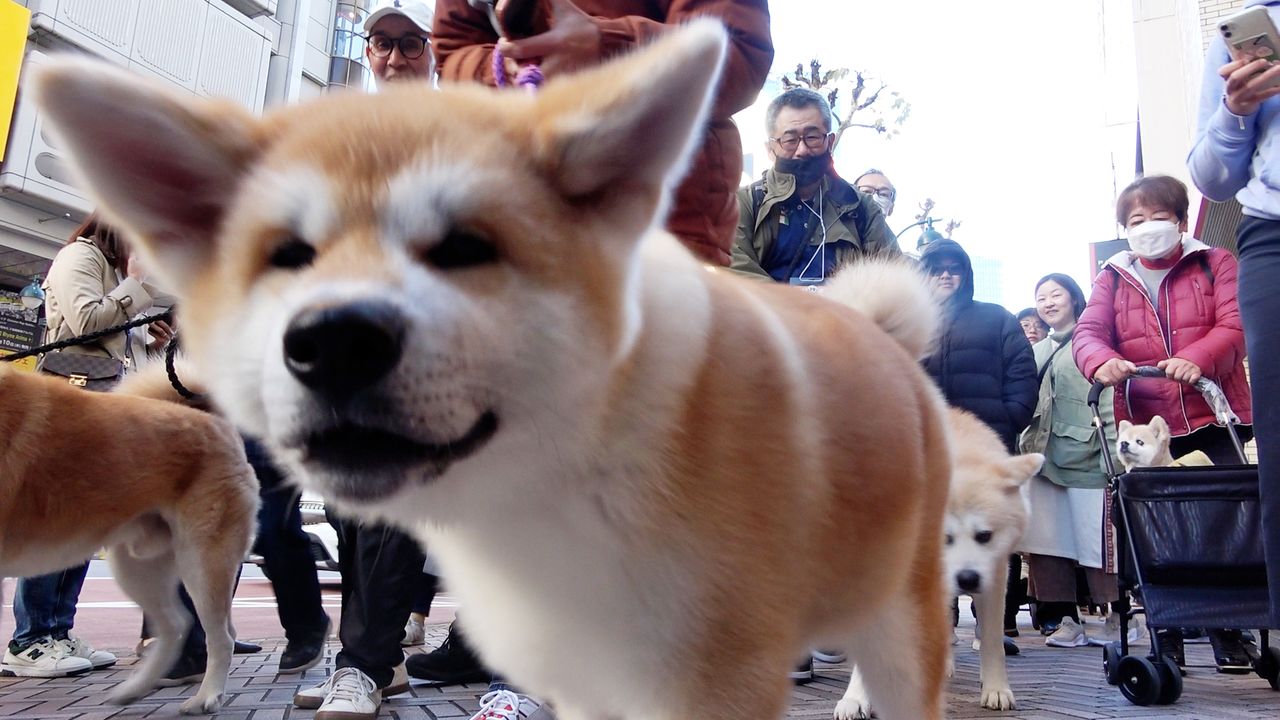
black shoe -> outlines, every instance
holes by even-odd
[[[239,655],[248,654],[254,654],[262,651],[262,646],[257,644],[235,640],[233,648],[233,654]]]
[[[803,685],[813,681],[813,660],[810,656],[789,673],[789,677],[795,685]]]
[[[1167,630],[1161,629],[1156,631],[1159,646],[1161,655],[1172,657],[1180,669],[1185,667],[1185,662],[1184,641],[1180,631],[1176,630]]]
[[[281,656],[279,664],[279,673],[284,674],[302,673],[318,664],[322,660],[325,644],[330,628],[330,619],[326,616],[323,628],[319,633],[309,633],[305,637],[294,640],[289,640]]]
[[[180,656],[168,673],[156,683],[159,687],[174,687],[202,682],[204,676],[208,658],[203,653],[197,656],[185,655]]]
[[[473,683],[488,683],[492,677],[492,673],[482,665],[479,659],[466,643],[455,622],[450,628],[448,635],[441,645],[429,653],[421,653],[409,655],[406,660],[406,670],[411,677],[442,685]]]
[[[1247,674],[1252,672],[1254,664],[1258,656],[1258,650],[1254,644],[1244,639],[1239,630],[1211,630],[1208,634],[1213,650],[1218,673]]]
[[[1004,654],[1007,656],[1015,656],[1020,654],[1020,649],[1012,639],[1008,637],[1003,637],[1003,644]]]
[[[1004,628],[1004,634],[1006,637],[1013,638],[1019,637],[1020,634],[1018,628],[1013,626]]]

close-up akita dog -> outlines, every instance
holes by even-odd
[[[159,384],[150,381],[105,394],[78,389],[59,379],[15,371],[0,363],[0,437],[7,439],[0,451],[0,578],[44,574],[83,563],[104,546],[117,583],[146,614],[156,640],[132,674],[111,692],[110,701],[127,704],[152,691],[177,659],[191,619],[177,597],[179,579],[187,587],[207,636],[207,668],[198,692],[180,706],[183,713],[211,713],[221,704],[231,660],[234,632],[230,616],[235,581],[256,527],[259,483],[247,461],[240,436],[227,421],[203,412],[148,397]]]
[[[562,720],[779,718],[786,711],[789,667],[813,645],[841,646],[869,658],[863,675],[886,720],[940,719],[949,629],[944,602],[942,521],[951,469],[944,403],[916,360],[937,320],[922,278],[903,265],[874,291],[909,321],[894,338],[866,317],[827,298],[708,269],[659,227],[703,125],[727,45],[722,26],[705,19],[669,32],[647,49],[579,74],[552,79],[535,94],[462,85],[389,87],[376,95],[337,93],[256,119],[237,106],[173,92],[105,64],[63,59],[38,77],[37,100],[92,197],[182,296],[183,342],[222,411],[268,445],[306,486],[359,517],[387,519],[426,540],[465,611],[465,630],[491,668],[553,703]]]
[[[1038,453],[1010,456],[999,436],[974,415],[952,407],[948,412],[953,454],[953,475],[946,516],[945,578],[953,595],[971,595],[976,608],[980,661],[981,693],[980,706],[991,710],[1011,710],[1016,705],[1008,677],[1003,641],[1005,591],[1008,573],[1008,559],[1022,536],[1028,521],[1028,506],[1022,487],[1040,470],[1045,457]],[[847,691],[834,712],[837,720],[871,717],[872,702],[855,665]]]
[[[1126,472],[1138,468],[1168,466],[1174,462],[1170,449],[1171,434],[1167,423],[1161,416],[1156,415],[1146,424],[1135,424],[1127,420],[1121,420],[1117,427],[1116,452]]]

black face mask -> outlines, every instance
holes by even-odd
[[[776,158],[774,169],[777,172],[794,176],[799,187],[810,185],[818,181],[827,173],[831,163],[831,156],[829,152],[811,156],[794,158]]]

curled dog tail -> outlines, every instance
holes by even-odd
[[[941,310],[928,285],[927,280],[916,264],[907,258],[871,257],[850,264],[839,270],[823,289],[822,296],[857,310],[872,320],[914,357],[923,358],[932,351],[941,323]]]

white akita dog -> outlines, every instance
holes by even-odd
[[[945,576],[952,595],[970,594],[977,610],[981,685],[980,706],[994,710],[1013,710],[1016,701],[1009,682],[1003,645],[1004,598],[1008,573],[1008,560],[1028,523],[1028,506],[1022,488],[1042,467],[1045,457],[1038,453],[1010,456],[1000,438],[973,414],[952,407],[947,414],[952,436],[953,474],[945,521]],[[871,702],[857,665],[853,667],[849,687],[835,710],[835,719],[846,720],[871,717]]]
[[[559,717],[662,720],[776,718],[786,711],[789,666],[809,645],[833,641],[882,660],[864,672],[887,720],[939,719],[948,639],[941,540],[950,464],[942,399],[915,361],[937,320],[919,277],[900,266],[880,290],[912,323],[895,339],[862,315],[821,297],[708,270],[658,226],[702,125],[727,43],[718,22],[700,21],[669,33],[648,49],[576,76],[552,80],[534,95],[468,86],[396,86],[374,96],[340,93],[257,120],[235,107],[169,91],[105,65],[63,60],[39,77],[39,102],[95,199],[184,297],[180,320],[186,346],[223,411],[270,446],[306,485],[360,516],[387,519],[425,538],[467,611],[467,632],[492,668],[554,703]]]

